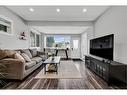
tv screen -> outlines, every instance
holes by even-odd
[[[97,38],[90,40],[90,54],[101,57],[106,59],[113,60],[113,48],[114,38],[114,34],[110,34],[112,35],[109,35]]]

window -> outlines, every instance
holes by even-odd
[[[0,24],[0,31],[7,32],[7,26]]]
[[[35,33],[31,32],[30,34],[31,42],[31,47],[35,47]]]
[[[12,34],[12,21],[7,19],[8,18],[6,18],[2,16],[0,16],[0,33],[3,34]]]
[[[39,47],[40,46],[40,42],[39,35],[36,34],[36,47]]]
[[[30,32],[31,43],[31,47],[40,47],[40,35],[32,32]]]
[[[70,48],[70,36],[54,35],[52,36],[47,35],[46,38],[46,42],[45,40],[46,44],[45,43],[46,46],[44,47],[52,47],[65,48]]]

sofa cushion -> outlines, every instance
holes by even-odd
[[[14,56],[15,59],[18,59],[22,61],[23,62],[25,62],[25,60],[20,54],[16,53]]]
[[[28,58],[32,58],[32,56],[29,50],[30,49],[24,49],[20,51],[22,52],[20,53],[24,53],[28,55],[30,57]]]
[[[33,57],[37,56],[37,49],[36,48],[34,49],[30,49],[31,54]]]
[[[35,61],[38,63],[43,60],[42,59],[41,57],[35,57],[30,60]]]
[[[37,55],[46,55],[46,53],[42,51],[37,51]]]
[[[26,62],[30,62],[31,60],[29,57],[29,56],[24,53],[21,54],[21,55],[25,60]]]
[[[26,62],[25,68],[26,70],[34,66],[35,64],[36,66],[36,61],[32,61],[30,62]]]
[[[47,58],[47,56],[45,55],[37,55],[42,58],[42,61],[45,61]]]

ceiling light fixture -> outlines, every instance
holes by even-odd
[[[60,12],[60,9],[56,9],[57,12]]]
[[[87,12],[87,9],[83,9],[83,12]]]
[[[29,8],[29,11],[34,12],[34,9],[33,8]]]

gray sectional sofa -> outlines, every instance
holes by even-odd
[[[20,50],[15,50],[15,52],[19,54],[24,53],[30,57],[31,61],[29,62],[24,61],[24,62],[18,59],[8,57],[2,58],[0,60],[0,64],[2,64],[6,66],[7,67],[6,72],[7,73],[6,76],[7,79],[16,79],[21,80],[23,79],[31,73],[40,66],[42,65],[43,61],[47,59],[47,55],[43,52],[38,51],[35,49],[18,49]]]

